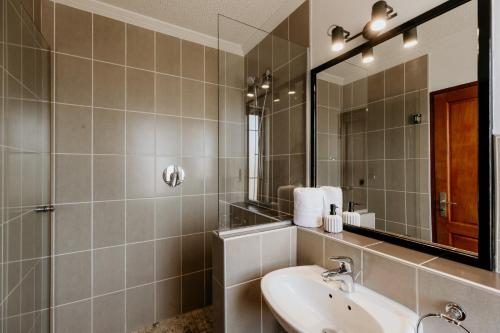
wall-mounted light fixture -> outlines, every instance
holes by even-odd
[[[393,18],[398,14],[394,12],[392,7],[388,5],[386,1],[377,1],[372,7],[370,26],[371,30],[378,32],[384,29],[387,25],[387,21]]]
[[[337,52],[344,48],[346,43],[362,35],[366,40],[371,40],[378,36],[382,30],[386,27],[387,21],[397,16],[397,14],[392,7],[388,5],[386,1],[378,1],[372,5],[372,10],[371,19],[364,27],[363,31],[351,36],[350,32],[347,31],[341,26],[334,24],[329,27],[327,31],[328,36],[331,36],[331,47],[332,51]]]
[[[249,76],[247,79],[247,92],[246,96],[249,98],[251,98],[255,97],[256,86],[255,85],[255,77]]]
[[[418,40],[417,27],[415,27],[405,31],[403,34],[403,44],[404,48],[410,48],[415,46],[418,44]]]
[[[346,31],[343,27],[336,25],[331,25],[326,33],[330,36],[331,36],[331,43],[332,43],[331,47],[332,51],[336,52],[342,50],[344,47],[346,42],[350,41],[349,36],[350,36],[350,32]]]
[[[363,50],[362,51],[362,61],[365,65],[366,64],[370,63],[374,61],[374,55],[373,48],[368,48]]]
[[[263,76],[261,86],[261,88],[266,90],[270,88],[271,84],[272,77],[271,72],[269,69],[267,69]]]

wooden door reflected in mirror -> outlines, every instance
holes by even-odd
[[[478,114],[478,96],[477,81],[469,84],[453,87],[438,91],[431,94],[432,132],[431,138],[432,168],[433,179],[432,183],[433,205],[433,238],[437,243],[477,253],[478,245]]]

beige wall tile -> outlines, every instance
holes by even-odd
[[[213,48],[207,47],[205,47],[205,81],[208,82],[216,84],[218,83],[218,74],[219,70],[218,65],[218,50]]]
[[[91,152],[91,134],[92,130],[91,123],[92,115],[91,108],[57,104],[55,106],[55,127],[54,131],[55,137],[55,149],[56,153],[74,153],[87,154]],[[32,134],[38,137],[36,132]]]
[[[55,331],[60,332],[89,332],[91,329],[91,300],[79,302],[55,308],[54,317],[55,322],[53,323]]]
[[[90,201],[91,197],[91,169],[90,156],[84,155],[57,155],[55,159],[55,197],[56,203],[85,202]]]
[[[125,23],[94,14],[93,19],[93,41],[94,59],[125,65]]]
[[[54,257],[55,272],[54,281],[58,287],[55,291],[55,304],[58,305],[76,301],[79,300],[90,297],[91,293],[91,251],[86,251]]]
[[[204,234],[203,233],[199,234],[194,234],[182,237],[182,273],[183,275],[199,271],[204,269]]]
[[[181,313],[181,278],[176,278],[156,283],[156,320],[162,320],[167,318],[171,318]]]
[[[227,240],[225,246],[225,275],[225,285],[230,286],[254,279],[259,278],[261,274],[261,267],[260,258],[261,252],[259,235],[256,235],[247,237]]]
[[[204,303],[204,272],[199,272],[191,274],[182,276],[182,311],[183,313],[191,311],[195,309],[203,307]]]
[[[95,108],[93,110],[93,133],[94,137],[93,141],[95,154],[124,154],[125,136],[125,112]]]
[[[155,152],[154,142],[155,138],[155,115],[132,112],[127,112],[126,117],[126,150],[127,154],[154,154]]]
[[[156,113],[175,115],[181,115],[181,79],[177,77],[166,75],[156,74]]]
[[[156,211],[156,238],[162,238],[166,237],[179,236],[181,233],[181,197],[172,197],[170,198],[166,198],[156,199],[156,203],[155,207]]]
[[[114,247],[93,251],[93,263],[94,267],[93,272],[93,281],[94,295],[99,295],[115,291],[122,290],[125,286],[125,246],[120,246],[118,247]]]
[[[272,271],[283,268],[289,267],[291,264],[291,240],[290,229],[286,229],[262,234],[262,276]]]
[[[155,242],[156,260],[156,280],[161,280],[174,277],[181,275],[181,237],[173,237],[166,239],[158,240]]]
[[[232,309],[226,313],[226,332],[260,332],[261,328],[261,302],[260,281],[258,280],[226,289],[226,309]]]
[[[365,286],[385,296],[390,298],[411,309],[416,311],[416,269],[412,267],[387,258],[364,251],[363,256],[363,282]]]
[[[180,75],[180,57],[181,45],[180,39],[166,35],[158,33],[156,33],[156,71],[167,74]]]
[[[172,156],[176,156],[180,155],[181,137],[181,123],[180,118],[176,117],[164,116],[157,115],[155,123],[156,123],[156,155]]]
[[[203,133],[204,121],[202,120],[190,119],[182,118],[182,156],[203,156],[204,150],[203,137]]]
[[[123,244],[125,241],[125,205],[124,201],[110,201],[108,202],[99,202],[93,203],[93,242],[94,248]]]
[[[204,116],[204,83],[187,79],[182,79],[182,115],[186,117],[203,118]]]
[[[55,59],[55,76],[54,80],[55,92],[55,102],[67,103],[80,105],[91,106],[92,65],[90,60],[60,54],[56,54]]]
[[[304,27],[309,27],[309,1],[305,1],[302,5],[297,8],[289,17],[289,37],[292,42],[301,46],[305,47],[309,47],[309,29]]]
[[[204,46],[202,45],[184,40],[183,39],[181,43],[182,47],[182,76],[185,77],[198,80],[204,80]]]
[[[93,332],[98,333],[117,332],[121,332],[125,330],[125,292],[121,292],[99,297],[93,299]]]
[[[91,204],[72,204],[58,206],[55,214],[55,221],[54,225],[55,233],[55,253],[58,254],[86,250],[90,249],[91,245]]]
[[[428,63],[428,57],[429,56],[425,55],[410,61],[404,64],[405,78],[405,92],[413,91],[419,89],[424,89],[428,87],[428,69],[427,71]]]
[[[204,195],[198,195],[196,196],[182,196],[182,234],[185,235],[197,233],[204,231]]]
[[[59,4],[56,4],[55,15],[56,22],[55,23],[55,47],[56,51],[90,58],[92,54],[92,14],[88,12],[82,11],[74,8]]]
[[[154,239],[154,224],[155,214],[154,200],[148,199],[143,200],[139,199],[140,200],[128,200],[126,210],[127,215],[126,224],[126,238],[128,243],[150,240]]]
[[[242,89],[245,83],[244,74],[244,64],[243,57],[241,56],[230,53],[226,53],[226,85],[233,87]]]
[[[218,120],[219,118],[219,106],[218,102],[219,88],[217,85],[209,84],[205,84],[205,119]]]
[[[388,97],[399,95],[404,92],[404,65],[402,64],[397,66],[396,66],[386,70],[385,75],[385,96]]]
[[[93,80],[93,100],[94,106],[101,107],[119,109],[125,109],[125,67],[94,61],[93,66],[94,73]]]
[[[212,281],[213,296],[214,330],[215,333],[221,333],[225,332],[225,298],[224,289],[214,278]]]
[[[124,199],[125,195],[125,184],[124,180],[125,174],[125,156],[107,155],[98,155],[93,157],[93,200],[99,201]]]
[[[146,112],[154,113],[154,73],[146,71],[128,68],[127,67],[126,76],[126,80],[127,94],[126,98],[127,104],[126,103],[127,110]]]
[[[213,276],[215,281],[216,279],[218,284],[221,284],[221,288],[223,288],[222,285],[225,285],[225,244],[224,240],[214,233],[212,233],[212,256]]]
[[[127,290],[126,293],[126,328],[127,332],[135,331],[151,325],[154,321],[154,284],[149,284],[147,285]]]
[[[425,314],[431,312],[444,312],[444,305],[448,302],[452,301],[461,305],[467,314],[467,318],[463,325],[472,332],[494,332],[497,328],[498,319],[490,314],[500,312],[500,298],[496,295],[481,290],[429,272],[419,270],[419,308],[420,314]],[[449,325],[436,320],[428,320],[424,322],[424,329],[428,332],[433,333],[444,332],[444,330],[449,329]]]
[[[315,264],[323,267],[324,262],[323,257],[323,251],[324,241],[322,237],[306,231],[299,229],[297,231],[297,265],[308,265]]]
[[[127,42],[126,40],[127,55],[126,59],[127,65],[132,67],[150,70],[154,70],[154,39],[155,34],[153,31],[144,29],[139,27],[127,24],[126,29],[127,29],[126,34]]]
[[[149,283],[154,281],[154,241],[149,242],[132,244],[126,246],[126,287],[129,288],[135,286]]]
[[[190,157],[182,158],[182,165],[185,170],[190,170],[189,177],[186,178],[183,184],[183,195],[199,195],[204,193],[204,159],[199,157],[194,158]]]

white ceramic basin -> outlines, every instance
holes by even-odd
[[[292,333],[298,332],[311,333],[414,333],[418,317],[413,311],[356,283],[354,292],[349,294],[340,290],[338,282],[324,282],[320,275],[325,269],[318,266],[299,266],[278,270],[268,274],[261,280],[261,289],[266,302],[273,314],[287,332]]]

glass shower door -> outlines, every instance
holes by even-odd
[[[17,1],[0,0],[1,52],[0,66],[2,77],[0,108],[2,122],[0,140],[1,199],[2,221],[0,231],[2,233],[1,264],[1,332],[50,332],[50,279],[51,275],[50,242],[51,197],[50,188],[50,127],[51,121],[50,108],[50,54],[47,44],[36,28],[30,16]]]

